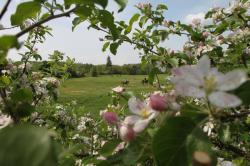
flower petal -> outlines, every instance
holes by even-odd
[[[187,96],[191,97],[200,98],[205,97],[205,93],[204,90],[197,88],[198,87],[191,86],[187,84],[184,83],[186,82],[180,82],[176,85],[175,89],[178,94],[182,96]]]
[[[217,91],[219,92],[214,92],[209,95],[208,97],[210,102],[214,105],[221,108],[230,108],[238,106],[242,103],[240,99],[236,96],[225,92]]]
[[[137,133],[139,133],[143,131],[144,129],[145,131],[145,129],[148,125],[150,123],[150,119],[146,119],[144,120],[140,120],[136,122],[133,128],[133,130]]]
[[[202,72],[203,75],[207,75],[209,73],[210,69],[210,61],[209,57],[204,55],[204,56],[201,57],[197,65],[197,71],[198,69],[201,73]]]
[[[174,77],[172,77],[170,81],[175,84],[179,83],[180,82],[186,82],[184,83],[192,85],[196,86],[200,86],[203,85],[203,77],[204,77],[202,72],[198,70],[197,70],[196,66],[183,66],[179,68],[172,69],[172,75],[173,73]]]
[[[130,111],[134,113],[135,114],[140,115],[140,114],[143,109],[148,107],[146,103],[139,100],[133,97],[134,98],[130,98],[128,102],[128,104]]]
[[[131,115],[133,116],[128,116],[124,119],[123,123],[126,125],[133,125],[138,121],[142,119],[140,117],[136,115]]]
[[[125,125],[121,125],[123,126],[120,126],[119,130],[119,134],[121,139],[126,142],[130,141],[134,139],[136,135],[135,131],[130,127]]]
[[[237,88],[243,83],[247,80],[247,76],[246,73],[240,70],[236,70],[229,72],[223,76],[221,77],[220,77],[217,87],[217,89],[223,91],[227,91],[232,90]]]

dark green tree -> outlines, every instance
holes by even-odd
[[[112,62],[110,56],[108,56],[107,59],[106,66],[108,74],[112,74]]]

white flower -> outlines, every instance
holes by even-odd
[[[7,126],[13,122],[13,121],[10,116],[5,115],[0,113],[0,129],[1,129]]]
[[[159,113],[155,111],[147,105],[147,103],[141,101],[135,98],[131,98],[128,103],[129,104],[129,108],[131,112],[135,114],[136,115],[133,115],[126,117],[123,123],[127,125],[133,125],[133,130],[137,133],[139,133],[143,131],[148,125]]]
[[[163,62],[157,61],[156,63],[156,67],[162,72],[166,72],[166,66],[163,64],[161,63]]]
[[[53,77],[44,77],[43,80],[51,84],[56,87],[59,87],[60,86],[60,82],[57,78]]]
[[[111,90],[117,93],[121,93],[125,91],[125,88],[120,86],[114,88]]]
[[[225,108],[235,107],[241,105],[241,100],[234,95],[224,92],[229,91],[237,88],[248,79],[244,71],[236,70],[229,72],[225,74],[218,72],[216,68],[210,68],[210,61],[207,56],[203,56],[199,61],[197,65],[192,66],[186,65],[179,68],[172,69],[174,76],[170,81],[175,84],[176,91],[179,95],[192,97],[199,98],[205,98],[209,100],[212,104],[218,107]]]
[[[7,75],[5,74],[10,74],[10,70],[2,70],[2,72],[1,70],[2,74]]]
[[[148,106],[146,102],[143,102],[135,98],[131,98],[128,103],[130,111],[135,115],[127,116],[124,120],[119,126],[119,132],[120,136],[123,141],[130,141],[135,138],[136,134],[141,133],[149,124],[159,113],[153,110]]]
[[[207,133],[208,136],[210,136],[214,127],[214,124],[212,122],[208,122],[204,125],[203,130],[206,134]]]
[[[192,24],[196,26],[201,24],[201,19],[199,18],[193,18],[192,23]]]

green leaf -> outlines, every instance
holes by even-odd
[[[21,118],[27,117],[31,115],[31,113],[35,112],[35,107],[30,104],[31,103],[24,102],[22,103],[18,103],[17,106],[16,106],[14,111],[13,111],[15,115]]]
[[[177,67],[179,63],[178,59],[176,58],[171,58],[167,59],[167,61],[170,65],[171,64],[172,67]]]
[[[163,4],[159,4],[156,9],[159,10],[168,10],[168,7],[167,6]]]
[[[92,13],[92,8],[86,5],[84,6],[78,7],[74,12],[76,15],[82,18],[86,18],[90,16]]]
[[[233,93],[241,99],[244,105],[249,106],[250,104],[250,90],[249,92],[250,85],[250,81],[246,81],[245,83],[240,86],[240,87],[233,91]]]
[[[72,31],[74,31],[77,26],[81,23],[85,21],[86,19],[81,17],[77,17],[73,19],[75,20],[72,21],[73,26],[72,27]]]
[[[221,34],[227,30],[229,24],[227,22],[223,21],[215,30],[214,33],[217,35]]]
[[[109,12],[105,10],[99,10],[99,14],[98,17],[101,22],[101,25],[105,27],[108,27],[110,31],[112,36],[114,39],[115,41],[118,38],[119,34],[118,35],[118,30],[115,24],[114,23],[114,19],[113,15]]]
[[[132,27],[134,23],[135,22],[139,19],[140,15],[141,14],[136,13],[138,14],[134,14],[130,20],[129,22],[129,26],[126,28],[125,33],[126,34],[130,33],[132,29]]]
[[[140,160],[140,159],[143,155],[144,150],[143,145],[140,140],[135,140],[131,142],[130,142],[129,146],[125,149],[123,151],[119,152],[114,155],[107,157],[107,160],[103,161],[98,164],[98,166],[119,165],[127,166],[136,165],[137,161]]]
[[[13,26],[17,25],[21,25],[25,20],[30,19],[35,17],[37,13],[39,13],[41,9],[41,3],[36,1],[28,1],[30,2],[25,2],[18,5],[16,10],[15,15],[14,13],[11,17],[11,23]]]
[[[109,46],[110,44],[110,42],[106,42],[103,46],[102,50],[104,53]]]
[[[110,44],[110,52],[114,55],[118,54],[117,53],[117,51],[119,44],[115,42],[115,43]]]
[[[237,166],[249,166],[250,164],[250,163],[246,158],[240,157],[241,158],[237,158],[232,161],[234,165],[235,164]]]
[[[11,97],[11,99],[15,102],[31,102],[33,98],[33,94],[31,90],[26,88],[21,88],[23,89],[18,89],[12,92]]]
[[[7,76],[0,76],[0,87],[4,87],[8,86],[11,82],[9,77]]]
[[[11,48],[20,48],[20,46],[16,37],[15,36],[7,35],[3,35],[5,36],[1,36],[0,39],[0,50],[7,50]]]
[[[155,68],[153,68],[150,72],[148,78],[149,83],[152,85],[155,79],[157,72],[156,74],[157,69]]]
[[[143,16],[140,18],[139,25],[141,28],[145,25],[149,18],[147,16]]]
[[[189,118],[195,122],[198,123],[202,121],[206,118],[207,118],[209,114],[205,112],[202,112],[200,107],[197,106],[193,104],[186,104],[182,106],[181,109],[181,115],[185,117]]]
[[[82,5],[93,5],[94,3],[99,5],[103,7],[103,8],[107,8],[106,7],[108,3],[108,0],[64,0],[65,5],[66,9],[71,8],[69,7],[73,4]]]
[[[218,135],[221,141],[222,140],[224,142],[229,142],[231,140],[231,136],[230,127],[229,125],[221,125],[219,129]]]
[[[92,0],[93,2],[100,5],[104,8],[106,8],[108,4],[108,0]]]
[[[15,36],[7,35],[3,35],[5,36],[1,36],[0,39],[0,63],[1,65],[4,61],[7,55],[8,51],[10,48],[14,48],[14,47],[18,49],[19,47],[20,49],[20,46],[16,37]]]
[[[216,159],[211,149],[211,145],[206,135],[201,130],[193,121],[188,118],[184,117],[176,117],[167,119],[165,123],[158,131],[153,139],[153,151],[157,164],[161,166],[187,166],[192,164],[192,156],[195,151],[201,151],[207,153],[211,158],[213,162],[213,165],[216,165]]]
[[[58,161],[57,161],[59,149],[53,141],[50,134],[47,130],[42,128],[25,125],[20,125],[10,128],[5,128],[0,131],[0,166],[16,166],[14,165],[22,166],[53,166],[57,165]]]
[[[101,155],[104,156],[108,156],[112,154],[117,146],[120,145],[118,144],[122,142],[119,140],[111,140],[113,141],[106,142],[102,148],[100,152]]]
[[[120,9],[117,11],[119,12],[123,11],[125,8],[127,4],[128,0],[114,0],[120,5]]]

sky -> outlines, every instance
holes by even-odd
[[[70,18],[64,18],[53,20],[47,24],[53,29],[52,33],[54,37],[47,36],[46,42],[37,46],[39,54],[42,55],[43,59],[47,59],[49,54],[53,53],[54,50],[58,50],[66,54],[65,55],[76,59],[76,62],[98,64],[105,64],[106,62],[107,56],[111,56],[112,63],[120,65],[134,63],[139,63],[140,61],[139,53],[132,48],[134,47],[126,43],[119,47],[117,55],[113,56],[109,51],[105,52],[102,52],[102,47],[103,43],[99,41],[99,38],[104,36],[104,34],[95,30],[87,30],[88,23],[81,24],[73,33],[71,29],[73,16]],[[119,8],[113,0],[109,0],[109,4],[107,8],[110,11],[114,11],[116,20],[123,20],[128,21],[138,10],[134,6],[140,2],[146,3],[150,3],[154,6],[160,3],[167,5],[169,9],[165,15],[167,20],[171,20],[175,21],[179,20],[188,24],[192,19],[197,17],[202,18],[205,12],[212,7],[220,6],[223,7],[228,5],[231,0],[128,0],[128,4],[124,11],[118,14],[117,12]],[[167,41],[163,43],[163,46],[175,50],[181,49],[186,40],[185,37],[179,37],[173,36]],[[16,5],[25,0],[13,0],[10,7],[1,23],[6,27],[10,26],[9,18],[15,11]],[[19,60],[20,56],[16,50],[11,50],[8,56],[14,60]],[[16,29],[14,30],[8,30],[0,31],[0,35],[7,34],[14,34],[20,30]],[[5,0],[0,0],[0,11],[4,4]],[[19,40],[25,40],[26,35]],[[19,52],[25,51],[21,49]]]

